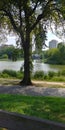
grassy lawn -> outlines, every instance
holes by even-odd
[[[65,123],[65,98],[49,97],[38,97],[28,96],[16,95],[4,94],[0,94],[0,109],[5,110],[12,112],[22,113],[22,114],[34,116],[46,119],[52,120],[57,122],[61,122]]]

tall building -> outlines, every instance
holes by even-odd
[[[51,40],[49,43],[49,47],[50,49],[53,48],[57,48],[58,41],[56,40]]]

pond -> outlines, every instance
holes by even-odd
[[[45,72],[46,73],[49,71],[55,71],[56,72],[60,70],[64,70],[65,69],[65,65],[52,65],[43,63],[41,60],[34,60],[33,65],[33,72],[37,71],[41,71],[40,70]],[[24,62],[22,61],[18,61],[14,62],[10,61],[0,61],[0,71],[3,71],[5,69],[19,71],[21,67],[22,65],[23,67]]]

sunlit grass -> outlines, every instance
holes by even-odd
[[[4,94],[0,94],[0,109],[5,110],[12,112],[15,112],[31,116],[41,117],[40,118],[52,120],[58,122],[64,122],[65,124],[65,98],[49,97],[38,97],[34,96],[36,97],[30,96],[14,95]]]

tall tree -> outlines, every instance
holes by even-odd
[[[44,25],[45,23],[47,28],[47,26],[49,22],[49,21],[53,21],[54,24],[56,20],[57,23],[59,23],[59,19],[63,18],[62,17],[62,11],[60,10],[62,6],[65,6],[62,2],[61,0],[25,0],[27,1],[23,0],[3,0],[1,1],[0,2],[0,19],[2,22],[1,26],[4,25],[5,25],[5,26],[10,28],[11,29],[9,30],[14,29],[15,33],[16,31],[20,38],[20,43],[22,48],[23,46],[24,56],[24,75],[23,79],[20,83],[24,85],[29,85],[31,84],[30,67],[30,63],[31,55],[30,51],[31,45],[31,38],[30,38],[32,31],[34,31],[36,27],[37,27],[40,22],[44,23],[42,24]],[[6,26],[6,25],[7,22],[7,25],[10,25],[8,26]]]

